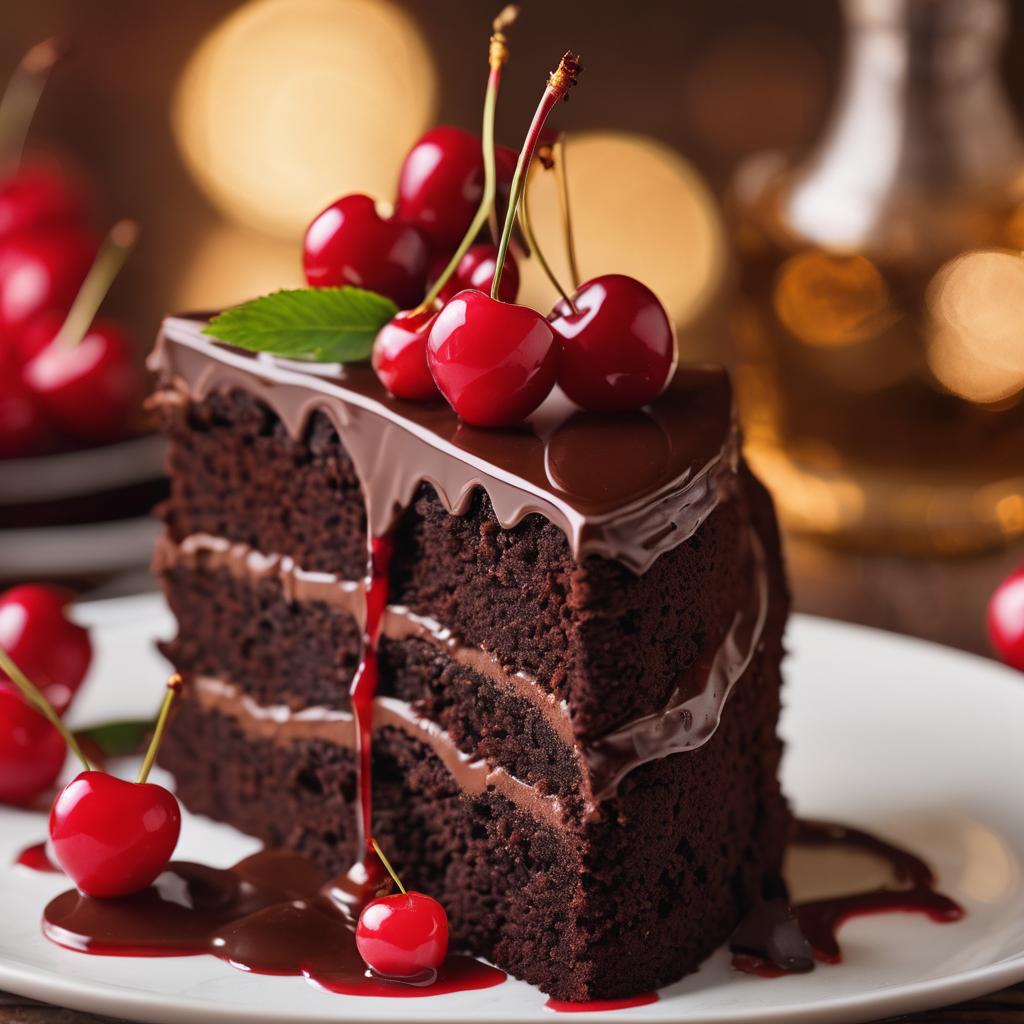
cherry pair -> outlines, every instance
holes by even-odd
[[[547,319],[530,308],[506,304],[479,291],[464,291],[449,303],[433,323],[427,344],[428,360],[433,378],[460,418],[477,426],[502,426],[520,422],[548,396],[557,381],[572,401],[593,411],[625,411],[640,408],[663,391],[675,364],[675,336],[667,314],[656,296],[642,283],[624,275],[604,275],[581,285],[570,301],[561,300]]]
[[[61,763],[64,743],[81,762],[84,770],[58,794],[49,815],[50,850],[57,863],[85,895],[101,898],[129,895],[148,887],[165,868],[176,847],[180,832],[181,812],[175,796],[162,787],[148,782],[172,703],[182,683],[177,673],[171,677],[147,754],[136,782],[132,783],[93,769],[78,743],[47,698],[5,648],[0,645],[0,666],[10,681],[10,688],[0,688],[0,711],[13,711],[12,694],[21,704],[11,733],[19,738],[26,731],[27,713],[43,718],[61,739]],[[39,781],[28,768],[20,773],[23,783]],[[45,742],[50,753],[51,740]]]
[[[386,295],[404,309],[410,309],[422,299],[434,252],[450,250],[464,236],[483,193],[484,167],[480,139],[467,131],[442,125],[427,132],[411,149],[402,167],[394,217],[382,218],[372,197],[355,193],[338,199],[319,214],[306,231],[303,254],[307,284],[316,287],[351,285]],[[505,184],[510,181],[514,152],[499,148],[497,155]]]

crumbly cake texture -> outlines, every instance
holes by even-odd
[[[731,488],[685,539],[663,550],[642,573],[595,554],[576,555],[564,529],[535,512],[504,528],[482,486],[453,515],[430,483],[421,482],[395,520],[389,611],[380,645],[381,682],[374,714],[374,832],[408,882],[440,899],[450,916],[453,942],[566,1001],[623,997],[664,985],[689,972],[726,939],[767,878],[778,873],[791,822],[777,779],[781,745],[776,735],[783,632],[788,606],[772,503],[741,461],[736,461]],[[360,656],[361,612],[355,587],[366,571],[367,519],[359,474],[346,448],[345,429],[312,402],[299,434],[287,426],[255,379],[190,393],[167,365],[157,365],[161,414],[170,445],[171,498],[160,510],[167,529],[155,562],[180,630],[165,652],[193,682],[180,703],[160,756],[187,806],[274,844],[300,850],[328,869],[345,870],[357,856],[355,759],[347,693]],[[759,585],[764,591],[755,629],[714,731],[691,750],[649,758],[615,779],[593,757],[607,739],[700,687],[715,653],[743,644],[736,627]],[[209,343],[207,358],[216,364],[221,352]]]

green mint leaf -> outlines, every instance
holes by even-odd
[[[142,749],[155,727],[155,720],[128,720],[105,723],[75,732],[77,740],[84,741],[107,758],[125,757],[137,754]]]
[[[377,332],[399,311],[391,299],[376,293],[353,287],[282,290],[230,308],[213,319],[203,331],[209,336],[247,350],[270,353],[284,357],[322,362],[354,362],[368,359]]]

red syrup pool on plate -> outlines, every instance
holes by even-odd
[[[15,860],[16,865],[35,871],[43,873],[62,873],[60,869],[50,860],[47,851],[47,845],[44,841],[29,847],[22,851]]]
[[[893,912],[920,913],[939,923],[952,923],[963,918],[963,908],[935,888],[935,877],[929,866],[917,856],[864,831],[837,824],[818,821],[800,821],[793,845],[855,849],[868,853],[888,863],[897,885],[790,905],[781,881],[754,907],[736,929],[730,942],[734,969],[763,977],[773,977],[812,970],[816,961],[833,964],[841,962],[842,956],[837,935],[842,924],[854,917]]]
[[[632,997],[621,999],[585,1001],[581,1002],[561,1001],[549,998],[545,1004],[545,1008],[556,1013],[567,1013],[598,1012],[625,1009],[656,1003],[659,999],[657,992],[649,992]]]

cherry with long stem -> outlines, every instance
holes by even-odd
[[[509,58],[509,53],[505,31],[517,18],[520,9],[514,5],[507,5],[494,20],[489,45],[488,60],[490,68],[485,96],[482,130],[482,152],[484,167],[484,189],[480,204],[467,232],[446,266],[420,304],[413,312],[413,316],[431,310],[445,286],[457,270],[461,261],[486,224],[494,205],[497,192],[497,177],[495,159],[494,128],[497,98],[501,83],[502,71]]]
[[[33,46],[20,61],[0,101],[0,169],[8,173],[20,165],[29,129],[51,71],[67,53],[67,47],[57,38],[50,38]]]
[[[407,891],[400,878],[374,837],[371,837],[370,844],[390,876],[402,894],[406,894]]]
[[[12,681],[28,704],[42,714],[59,733],[65,741],[69,749],[81,763],[85,772],[91,771],[92,767],[73,734],[67,727],[43,694],[19,667],[4,648],[0,647],[0,668]]]
[[[558,188],[559,204],[571,279],[574,289],[579,288],[581,281],[577,258],[571,213],[570,198],[566,160],[567,143],[564,132],[557,137],[552,146],[552,162]]]
[[[519,212],[519,223],[527,243],[549,281],[561,297],[575,313],[577,309],[570,294],[563,286],[551,267],[544,255],[538,240],[532,228],[532,222],[529,210],[529,200],[530,186],[533,175],[529,175],[524,186]]]
[[[566,51],[557,68],[549,77],[547,86],[527,134],[513,177],[507,214],[499,246],[497,264],[491,288],[491,298],[498,299],[500,281],[526,177],[546,120],[556,103],[567,97],[569,91],[576,83],[582,69],[578,56]]]
[[[434,319],[426,344],[427,362],[437,387],[460,418],[467,424],[484,427],[508,426],[521,422],[545,400],[556,380],[561,353],[550,325],[542,315],[531,308],[501,301],[501,277],[526,175],[547,116],[575,83],[580,69],[578,58],[567,52],[549,78],[518,160],[489,296],[473,288],[456,294]]]
[[[138,784],[145,784],[148,780],[162,741],[171,708],[183,685],[182,675],[176,672],[169,677],[163,701],[160,708],[151,740],[136,780]]]
[[[137,243],[139,231],[136,221],[126,219],[118,222],[111,228],[54,341],[55,345],[65,348],[72,348],[78,345],[85,336],[113,282]]]

